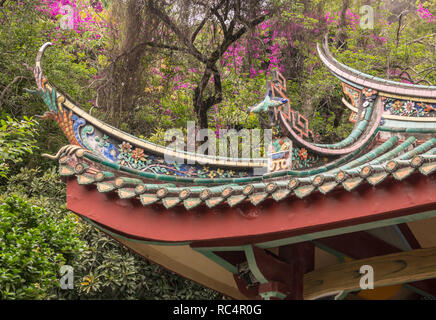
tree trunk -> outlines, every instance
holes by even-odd
[[[222,101],[222,89],[220,75],[218,70],[216,66],[216,61],[207,61],[205,70],[202,78],[199,84],[194,91],[194,108],[199,124],[199,128],[208,128],[208,119],[207,114],[209,109],[214,105]],[[213,74],[214,86],[214,93],[206,98],[205,96],[205,92],[212,76]]]
[[[340,30],[337,39],[336,47],[339,49],[339,48],[346,49],[346,41],[347,37],[346,30],[346,13],[349,6],[349,0],[344,0],[343,2],[340,19],[340,24],[339,26]]]

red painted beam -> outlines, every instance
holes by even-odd
[[[412,249],[421,249],[421,246],[411,230],[410,229],[406,223],[402,223],[397,225],[399,229],[408,243]]]
[[[364,231],[351,233],[336,236],[316,239],[316,242],[335,250],[353,259],[362,259],[389,254],[392,253],[401,252],[401,250],[365,232]]]
[[[238,244],[256,243],[309,233],[413,214],[428,210],[436,209],[436,199],[434,195],[436,188],[436,176],[427,177],[416,173],[408,179],[401,182],[385,183],[375,188],[366,185],[352,192],[340,191],[328,195],[314,194],[305,199],[291,198],[278,203],[272,200],[266,202],[257,207],[249,205],[237,208],[224,207],[217,209],[200,208],[190,211],[180,208],[167,210],[161,205],[143,207],[137,200],[121,200],[116,197],[100,193],[93,187],[85,187],[77,184],[76,180],[72,179],[67,182],[67,208],[128,237],[167,242],[198,241],[211,241],[222,246]]]

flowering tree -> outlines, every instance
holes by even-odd
[[[261,23],[267,15],[266,10],[268,2],[246,1],[234,0],[200,1],[183,0],[174,2],[154,1],[147,1],[143,2],[131,0],[127,3],[127,7],[135,7],[137,12],[143,12],[143,19],[147,18],[155,22],[158,27],[153,29],[154,37],[147,36],[141,28],[129,29],[125,39],[132,37],[145,40],[132,46],[127,53],[133,57],[133,53],[150,48],[170,51],[194,58],[201,68],[202,75],[195,85],[193,96],[193,106],[200,126],[207,127],[207,111],[214,105],[222,101],[222,92],[221,75],[217,63],[230,46],[243,36],[246,32]],[[138,19],[138,14],[134,17],[128,17],[128,19]],[[136,59],[136,64],[140,63],[140,59]],[[138,25],[142,22],[137,20]]]

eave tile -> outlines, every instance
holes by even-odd
[[[140,196],[140,200],[142,204],[142,205],[147,206],[145,205],[150,205],[155,203],[160,200],[159,199],[156,195],[152,194],[143,194]]]
[[[118,189],[118,194],[121,199],[128,199],[132,198],[136,196],[136,193],[134,189],[126,188],[120,188],[122,189]]]
[[[59,172],[60,176],[70,176],[74,175],[74,169],[71,167],[67,165],[61,165],[59,168]]]
[[[227,200],[228,203],[230,207],[232,207],[242,202],[246,197],[245,195],[237,195],[235,196],[230,196]]]
[[[187,198],[189,199],[185,199],[183,203],[186,209],[188,210],[192,209],[196,207],[202,203],[202,200],[198,198]]]
[[[166,209],[169,209],[174,207],[179,204],[182,200],[177,197],[170,197],[162,199],[162,202]]]
[[[307,184],[309,185],[304,185],[299,187],[294,190],[296,196],[301,199],[305,197],[311,193],[315,188],[316,187],[311,184]]]
[[[384,180],[389,174],[390,173],[384,172],[380,172],[373,174],[367,178],[367,180],[371,185],[375,186]]]
[[[250,195],[249,198],[251,203],[256,206],[266,199],[268,195],[268,193],[264,192],[260,193],[258,193]]]
[[[360,177],[353,177],[355,178],[350,178],[346,180],[342,183],[343,187],[348,191],[351,191],[361,184],[361,183],[364,179]]]
[[[399,169],[393,173],[394,178],[398,180],[402,180],[406,178],[411,174],[414,172],[415,168],[411,167],[405,167]]]
[[[79,185],[88,185],[94,182],[95,182],[94,178],[91,176],[84,174],[83,175],[79,175],[77,176],[77,180]]]
[[[101,183],[97,183],[97,190],[101,193],[109,192],[115,190],[116,188],[116,186],[111,182],[99,182]]]
[[[214,197],[209,199],[208,199],[205,201],[207,206],[210,208],[212,208],[221,203],[224,199],[223,197]]]
[[[432,173],[436,170],[436,162],[431,162],[433,163],[426,163],[422,165],[419,169],[420,172],[425,175],[428,175]]]
[[[288,196],[291,191],[291,190],[285,188],[277,191],[272,194],[272,198],[277,202],[282,200]]]
[[[331,182],[326,182],[322,184],[322,185],[318,187],[318,189],[322,194],[326,194],[336,187],[339,184],[335,181],[329,181]]]

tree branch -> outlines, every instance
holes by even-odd
[[[399,16],[398,27],[396,34],[396,48],[398,48],[399,43],[400,33],[402,30],[402,21],[403,15],[409,12],[409,10],[405,10],[401,12]]]
[[[246,27],[245,25],[235,33],[226,37],[225,38],[219,48],[213,52],[208,60],[208,61],[212,62],[216,62],[220,57],[228,48],[231,44],[238,40],[247,30],[248,28],[252,28],[264,21],[267,16],[268,15],[263,15],[259,17],[252,20],[248,22]]]
[[[210,17],[211,16],[211,12],[209,10],[209,12],[201,22],[194,32],[191,37],[191,42],[193,45],[198,34],[204,26],[206,22]]]
[[[423,39],[432,37],[436,36],[436,33],[431,33],[433,34],[426,35],[414,40],[407,43],[405,44],[408,45],[409,45],[416,42],[419,42]]]
[[[206,15],[194,32],[191,37],[191,42],[193,45],[198,34],[201,30],[209,18],[210,18],[213,13],[213,11],[218,9],[224,4],[225,0],[221,0],[215,7],[209,9]]]
[[[186,36],[176,25],[176,24],[172,22],[170,17],[165,13],[160,10],[153,2],[154,1],[149,0],[147,3],[147,7],[150,13],[156,16],[171,30],[172,30],[177,37],[187,48],[189,53],[197,59],[202,62],[206,62],[205,58],[197,49],[190,40]]]
[[[213,10],[213,14],[215,15],[219,22],[223,31],[224,36],[227,36],[228,32],[227,25],[226,27],[225,22],[223,18],[219,13],[217,8]]]
[[[7,92],[10,88],[13,85],[20,80],[25,78],[27,77],[21,76],[16,76],[11,83],[8,84],[2,91],[0,95],[0,107],[2,106],[3,102],[3,100]]]

